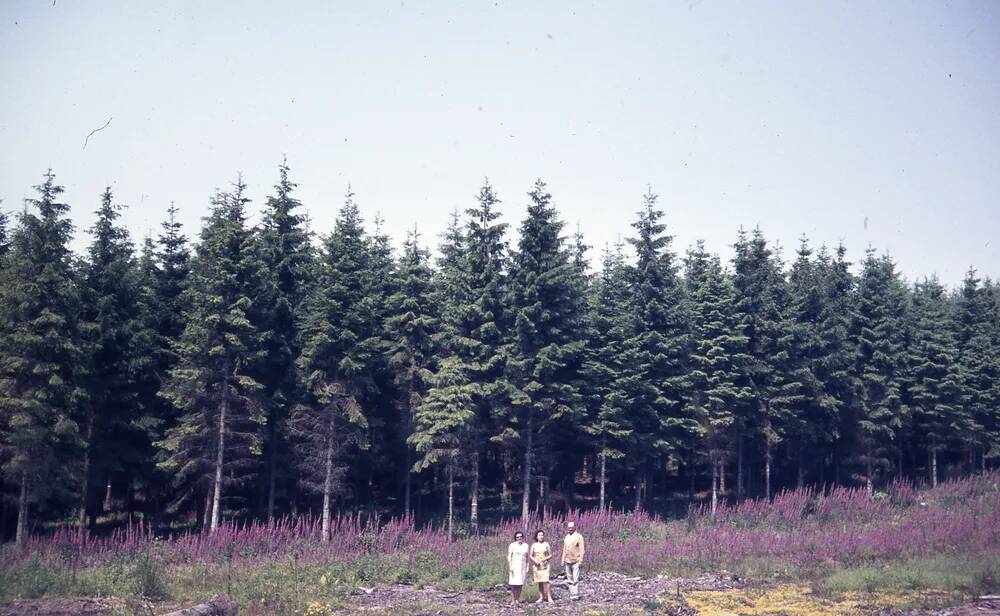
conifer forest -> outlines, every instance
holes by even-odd
[[[995,469],[1000,452],[1000,286],[971,268],[955,289],[930,276],[908,281],[879,246],[857,255],[813,237],[782,248],[761,229],[733,228],[733,259],[723,259],[702,242],[680,247],[672,241],[671,212],[684,206],[641,191],[616,206],[631,217],[631,234],[619,244],[594,248],[564,220],[546,184],[496,187],[485,181],[444,229],[413,228],[400,247],[370,220],[364,196],[346,192],[333,228],[312,228],[298,199],[294,171],[282,162],[267,200],[252,204],[241,176],[204,203],[165,207],[158,234],[132,238],[120,220],[123,206],[111,189],[71,208],[97,211],[83,253],[70,250],[74,229],[58,178],[50,171],[41,177],[32,197],[0,220],[0,463],[2,467],[0,535],[19,543],[62,526],[96,531],[141,521],[155,529],[215,530],[220,524],[312,515],[327,538],[340,514],[360,512],[471,533],[481,524],[575,510],[633,510],[681,516],[693,502],[709,509],[798,487],[851,486],[875,494],[899,478],[929,485]],[[199,229],[181,227],[177,208],[206,210]],[[524,220],[509,220],[505,205],[528,205]]]

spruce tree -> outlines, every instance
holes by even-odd
[[[523,451],[523,473],[522,520],[527,521],[530,511],[530,482],[536,467],[536,451],[551,451],[552,443],[543,439],[557,420],[570,424],[569,431],[579,418],[569,418],[580,411],[578,374],[585,343],[579,335],[585,324],[584,304],[577,299],[584,297],[579,268],[562,235],[563,224],[559,219],[544,182],[537,180],[529,196],[527,215],[521,225],[518,248],[512,257],[509,307],[514,325],[507,362],[507,377],[510,383],[513,415],[507,425],[520,440]],[[545,479],[550,475],[547,468],[538,474]],[[552,463],[543,458],[543,464]]]
[[[955,323],[960,389],[959,407],[963,410],[963,427],[960,435],[968,452],[970,473],[976,470],[976,456],[980,459],[979,467],[985,469],[986,460],[997,440],[996,410],[1000,401],[996,396],[996,384],[1000,377],[1000,348],[995,345],[994,335],[996,327],[994,307],[988,286],[983,285],[974,268],[970,268],[965,277],[956,302]]]
[[[156,315],[154,319],[160,340],[159,372],[165,376],[176,361],[176,355],[170,347],[171,341],[179,339],[184,330],[186,324],[184,320],[188,308],[185,292],[188,286],[191,269],[191,258],[187,237],[183,234],[181,223],[177,220],[178,208],[172,202],[168,210],[168,217],[161,225],[162,231],[157,238],[154,254],[157,266],[154,278],[154,291],[156,299]]]
[[[342,487],[337,480],[342,455],[352,445],[365,447],[368,418],[362,403],[374,389],[375,383],[370,368],[380,348],[374,335],[366,296],[370,289],[370,255],[369,242],[353,192],[348,189],[344,204],[338,214],[333,232],[324,238],[316,269],[316,284],[306,302],[301,330],[303,349],[298,361],[308,396],[293,412],[292,432],[298,467],[305,490],[322,495],[322,533],[325,541],[329,536],[332,500],[336,488]]]
[[[388,299],[388,314],[385,325],[388,343],[388,366],[392,370],[397,391],[397,403],[404,434],[407,440],[414,430],[415,413],[427,392],[433,372],[435,356],[437,352],[434,337],[438,330],[438,306],[434,303],[432,270],[430,269],[428,252],[419,246],[419,235],[415,227],[407,236],[398,266],[396,290]],[[410,444],[405,443],[404,514],[411,514],[411,479],[413,462]]]
[[[92,239],[83,273],[83,291],[89,360],[87,386],[88,394],[83,431],[85,442],[81,479],[79,525],[81,529],[86,525],[89,491],[99,477],[110,487],[115,475],[122,475],[130,483],[136,471],[142,468],[149,451],[145,445],[156,437],[157,420],[154,409],[148,406],[149,399],[141,396],[144,376],[148,374],[150,336],[144,310],[140,275],[129,233],[119,222],[122,206],[115,204],[109,186],[102,195],[96,221],[90,230]]]
[[[5,212],[0,211],[0,269],[5,268],[11,248],[11,236],[9,228],[9,215]]]
[[[367,506],[374,511],[381,486],[397,481],[398,475],[390,469],[400,445],[395,429],[397,408],[393,401],[398,394],[395,390],[394,376],[387,365],[388,350],[391,343],[385,328],[389,299],[396,289],[396,259],[390,239],[384,231],[384,220],[376,213],[373,232],[368,238],[368,272],[365,277],[366,285],[362,308],[367,323],[366,332],[368,339],[363,343],[370,351],[368,370],[372,377],[372,386],[362,403],[367,413],[367,447],[362,451],[355,468],[361,472],[357,478],[366,488]]]
[[[711,513],[715,516],[720,482],[720,475],[724,474],[725,463],[734,449],[737,410],[753,396],[741,369],[747,362],[746,352],[747,339],[737,316],[735,290],[722,268],[718,256],[708,254],[702,241],[698,241],[694,249],[689,252],[685,261],[685,280],[690,310],[693,343],[689,364],[691,387],[688,402],[690,413],[698,421],[703,451],[711,470]]]
[[[219,192],[213,199],[202,229],[186,293],[185,328],[175,347],[179,357],[162,392],[180,415],[160,443],[165,455],[160,467],[172,474],[179,496],[176,506],[199,493],[205,496],[204,518],[210,530],[218,528],[222,517],[223,499],[230,490],[243,488],[253,480],[259,464],[261,428],[265,421],[260,396],[261,385],[253,378],[255,365],[261,358],[261,337],[250,317],[254,298],[260,293],[263,273],[246,220],[245,185],[240,177],[229,192]]]
[[[734,265],[734,283],[737,293],[737,315],[747,337],[747,361],[742,368],[753,393],[753,401],[749,408],[745,408],[737,420],[741,434],[738,446],[738,493],[743,493],[743,477],[742,432],[753,429],[757,432],[764,445],[764,495],[769,499],[771,494],[771,477],[774,447],[783,440],[788,419],[801,399],[799,389],[799,364],[791,353],[795,334],[789,327],[786,314],[787,290],[780,259],[768,244],[761,230],[757,227],[749,238],[741,228],[735,248]]]
[[[638,213],[638,220],[632,224],[637,236],[628,240],[636,252],[637,260],[632,272],[633,297],[632,302],[636,317],[628,343],[635,355],[630,377],[632,414],[634,426],[630,447],[635,475],[635,507],[640,509],[648,475],[657,460],[674,460],[684,454],[698,426],[685,407],[690,385],[687,379],[686,359],[690,349],[690,335],[683,288],[678,276],[675,256],[670,247],[672,236],[664,234],[666,227],[660,220],[664,212],[656,207],[657,196],[650,189],[644,197],[644,207]]]
[[[467,220],[464,236],[465,256],[462,268],[464,297],[457,309],[457,328],[452,340],[474,393],[474,421],[468,460],[463,463],[470,473],[470,522],[474,529],[478,523],[478,509],[480,466],[487,439],[498,415],[502,415],[510,395],[510,386],[505,373],[505,352],[510,318],[506,304],[507,290],[507,243],[505,237],[508,224],[497,221],[500,217],[497,207],[500,201],[487,181],[481,188],[477,198],[478,206],[466,210]]]
[[[814,452],[831,444],[837,436],[839,402],[827,391],[825,379],[829,375],[826,367],[829,350],[823,335],[833,334],[824,330],[829,324],[827,302],[832,299],[827,289],[830,266],[829,257],[824,250],[816,259],[804,236],[788,276],[788,311],[787,315],[788,355],[785,364],[786,380],[794,385],[797,403],[793,405],[789,428],[794,432],[797,463],[797,487],[804,487],[807,463],[807,451]]]
[[[178,209],[172,202],[167,211],[167,219],[161,223],[161,232],[154,241],[150,241],[150,258],[144,259],[140,269],[144,276],[143,289],[144,310],[152,335],[149,354],[152,360],[150,386],[153,396],[144,396],[159,421],[157,441],[162,439],[168,429],[177,425],[178,412],[167,398],[158,394],[167,382],[179,358],[176,347],[186,324],[184,320],[189,313],[186,302],[189,296],[186,292],[191,270],[191,257],[186,238],[177,219]],[[154,453],[158,472],[152,497],[158,510],[160,501],[173,501],[172,476],[159,465],[170,455],[163,449],[158,447]]]
[[[903,426],[905,410],[902,397],[906,366],[904,329],[907,297],[906,290],[895,269],[895,265],[887,255],[879,257],[871,247],[866,253],[858,288],[858,302],[857,311],[852,327],[852,336],[857,348],[854,373],[859,383],[856,423],[857,439],[856,456],[862,467],[861,478],[871,495],[878,473],[889,468],[891,464],[887,455],[889,447]]]
[[[296,211],[302,206],[293,194],[297,185],[290,180],[287,161],[283,161],[279,168],[279,181],[274,187],[274,194],[266,198],[261,228],[258,233],[259,250],[266,273],[264,291],[255,301],[254,309],[260,330],[264,335],[264,358],[260,363],[257,379],[263,386],[267,424],[263,446],[266,468],[266,515],[269,520],[274,517],[278,480],[289,464],[285,425],[292,409],[301,397],[296,361],[301,353],[298,329],[303,303],[309,287],[312,255],[304,217]]]
[[[951,326],[952,321],[947,298],[943,287],[935,277],[915,284],[912,298],[911,337],[907,354],[909,366],[911,412],[922,443],[928,452],[928,471],[931,485],[936,487],[938,479],[938,458],[941,451],[956,442],[964,429],[980,427],[965,425],[970,408],[961,405],[958,357],[958,346]]]
[[[587,386],[585,392],[588,414],[584,429],[594,439],[594,448],[599,464],[599,509],[604,510],[607,505],[609,462],[621,461],[626,457],[628,447],[633,437],[634,425],[630,416],[631,407],[626,377],[631,355],[628,341],[634,329],[631,299],[630,271],[623,254],[623,247],[620,242],[612,249],[606,246],[602,260],[602,269],[591,293],[588,330],[590,334],[583,371]]]
[[[1000,285],[987,278],[983,284],[984,294],[990,298],[989,309],[989,318],[990,360],[985,371],[992,375],[991,387],[985,388],[984,397],[990,402],[981,418],[986,446],[981,461],[982,471],[986,471],[988,467],[988,460],[995,460],[1000,457]]]
[[[83,345],[79,328],[80,298],[69,245],[74,229],[68,217],[69,205],[58,201],[63,188],[55,183],[55,177],[50,170],[36,188],[38,198],[28,199],[13,236],[11,253],[0,291],[0,392],[0,455],[4,477],[18,488],[16,543],[22,546],[30,530],[29,508],[51,498],[61,499],[76,487],[77,473],[84,443],[80,433],[78,408],[86,399],[82,387]]]
[[[811,370],[823,389],[823,396],[820,408],[823,412],[823,416],[835,422],[833,426],[827,426],[829,433],[824,436],[831,441],[832,456],[836,456],[842,442],[846,442],[852,431],[850,410],[857,405],[858,383],[853,371],[856,348],[850,336],[851,324],[856,312],[856,279],[849,270],[850,264],[846,259],[846,249],[840,244],[832,257],[824,245],[820,249],[816,258],[817,281],[821,288],[819,319],[817,323],[819,346],[811,364]],[[822,478],[828,465],[825,459],[820,467]],[[828,460],[839,466],[839,461]]]
[[[431,380],[429,392],[416,409],[414,433],[407,439],[421,457],[412,467],[416,473],[438,464],[444,464],[447,480],[448,508],[447,516],[448,540],[452,540],[454,533],[454,487],[456,470],[462,459],[474,455],[477,445],[473,437],[476,430],[475,399],[480,393],[477,386],[471,382],[466,374],[465,364],[454,354],[443,360]]]

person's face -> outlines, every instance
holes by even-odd
[[[575,525],[567,525],[566,530],[567,534],[571,534],[576,531],[575,526]]]
[[[522,543],[524,538],[523,534],[519,533],[518,532],[515,536],[515,541],[518,543]]]
[[[545,535],[544,537],[544,533],[538,533],[537,537],[537,541],[540,542],[544,541]]]

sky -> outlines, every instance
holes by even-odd
[[[578,225],[597,260],[603,246],[628,236],[648,186],[657,194],[678,253],[699,239],[728,260],[739,228],[759,227],[782,246],[789,261],[803,234],[815,245],[844,243],[854,261],[870,246],[890,253],[910,280],[933,274],[956,286],[971,265],[993,278],[1000,272],[1000,2],[982,1],[785,2],[696,0],[644,2],[155,2],[2,0],[0,15],[0,209],[18,211],[48,167],[55,172],[78,230],[74,248],[83,249],[105,185],[128,207],[122,218],[137,239],[157,233],[170,201],[176,202],[189,237],[195,235],[214,191],[244,174],[256,217],[285,154],[315,232],[329,232],[349,183],[368,221],[380,214],[397,245],[416,223],[425,243],[435,246],[452,210],[470,207],[486,176],[497,191],[513,243],[535,178],[545,179],[570,233]]]

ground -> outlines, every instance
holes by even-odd
[[[553,584],[554,604],[536,605],[531,602],[509,607],[506,587],[458,592],[401,584],[359,588],[347,606],[312,604],[308,613],[312,616],[330,616],[337,614],[443,616],[584,615],[745,616],[977,616],[1000,615],[1000,601],[966,601],[958,607],[933,608],[934,603],[954,601],[952,596],[925,591],[909,596],[899,595],[852,593],[832,596],[814,592],[806,586],[790,584],[773,585],[755,582],[724,573],[681,579],[664,578],[643,579],[610,572],[598,572],[585,577],[581,584],[582,599],[571,602],[567,587],[558,579]],[[17,601],[0,605],[0,616],[115,616],[129,614],[161,614],[182,607],[174,605],[128,604],[121,600],[88,598]],[[530,590],[526,597],[532,601],[538,595]],[[253,609],[243,609],[242,614],[258,614]],[[920,609],[905,606],[915,604],[926,606]]]

